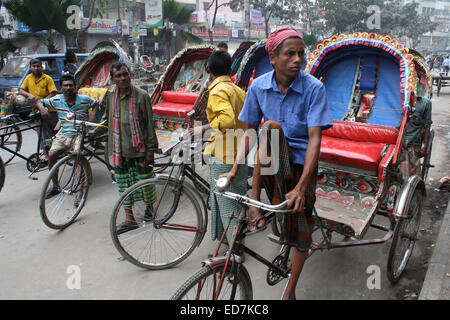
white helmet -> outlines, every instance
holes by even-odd
[[[28,103],[28,98],[22,95],[18,95],[14,98],[13,102],[13,105],[18,106],[26,106]]]

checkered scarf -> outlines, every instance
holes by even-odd
[[[113,113],[112,117],[113,123],[112,146],[112,167],[122,167],[121,147],[120,134],[120,110],[119,89],[120,88],[116,87],[113,96]],[[138,114],[136,106],[136,99],[135,90],[132,85],[130,88],[129,110],[130,126],[131,133],[132,139],[132,145],[140,152],[145,152],[145,146],[143,142],[143,138],[141,129],[138,122]]]

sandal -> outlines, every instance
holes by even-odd
[[[124,222],[117,226],[116,233],[118,235],[119,235],[126,232],[137,229],[139,226],[136,224],[129,224]]]
[[[248,227],[249,225],[256,228],[254,231],[249,231],[247,226],[247,233],[248,234],[254,234],[263,231],[267,228],[267,226],[264,216],[260,215],[255,220],[251,221],[250,220],[247,224]],[[264,221],[264,225],[262,227],[258,227],[258,225],[261,220]]]

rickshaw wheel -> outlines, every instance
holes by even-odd
[[[422,209],[423,205],[423,196],[420,189],[416,189],[408,205],[407,212],[407,217],[400,217],[395,227],[394,234],[388,258],[387,269],[387,275],[390,282],[394,284],[398,282],[411,256],[417,237],[419,229]]]
[[[16,132],[21,129],[16,125],[15,125],[13,120],[9,119],[0,119],[0,146],[4,146],[18,153],[20,151],[22,144],[22,136],[21,132]],[[2,156],[4,165],[8,164],[16,155],[7,151],[3,151],[0,147],[0,155]],[[2,128],[2,127],[13,125],[8,128]]]
[[[0,191],[1,191],[4,184],[5,178],[5,169],[1,156],[0,159]]]

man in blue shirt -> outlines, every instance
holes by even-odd
[[[272,203],[290,198],[289,205],[293,214],[283,216],[281,241],[293,246],[298,250],[293,250],[291,275],[282,299],[295,299],[295,288],[310,246],[312,241],[311,236],[313,223],[312,212],[315,200],[315,186],[320,149],[322,130],[332,127],[332,121],[323,84],[315,78],[301,70],[305,57],[305,45],[300,35],[295,29],[279,29],[268,36],[266,48],[274,70],[254,80],[249,89],[244,106],[238,119],[248,124],[249,129],[257,130],[263,116],[265,124],[260,132],[266,132],[265,138],[260,135],[258,149],[253,178],[252,198],[259,201],[262,183],[267,186],[267,176],[262,178],[264,166],[263,161],[264,154],[261,150],[268,152],[274,141],[278,146],[280,150],[270,150],[271,161],[277,161],[275,153],[279,154],[277,176],[274,191],[271,195]],[[233,179],[238,169],[254,143],[256,135],[247,130],[239,149],[233,169],[226,175],[229,179]],[[250,207],[248,229],[253,232],[265,227],[265,222],[258,208]],[[278,142],[272,136],[273,129],[277,130]]]
[[[41,118],[48,119],[48,109],[57,112],[61,127],[60,131],[54,136],[48,157],[48,166],[50,171],[60,156],[71,147],[72,140],[77,134],[77,130],[80,125],[75,125],[71,122],[65,121],[67,117],[67,113],[75,113],[76,119],[82,121],[93,120],[98,106],[97,101],[87,96],[76,94],[75,80],[73,76],[64,74],[61,78],[61,88],[62,94],[57,95],[49,99],[42,99],[36,104],[41,113]],[[53,178],[53,187],[47,192],[46,199],[53,197],[60,192],[56,174]],[[89,110],[92,110],[90,117]]]

